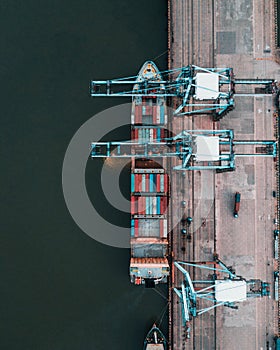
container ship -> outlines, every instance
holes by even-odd
[[[167,342],[163,334],[158,327],[154,324],[152,328],[148,333],[145,339],[144,344],[144,350],[166,350],[167,348]]]
[[[157,158],[142,158],[132,157],[131,164],[131,247],[130,274],[131,282],[136,285],[144,285],[147,287],[153,287],[159,283],[167,283],[167,279],[169,274],[169,266],[167,257],[168,253],[167,227],[167,211],[169,196],[169,179],[166,170],[167,169],[166,158],[160,156]],[[139,84],[134,85],[134,91],[139,91],[139,96],[133,97],[132,103],[131,124],[131,137],[132,141],[137,143],[146,142],[163,142],[168,135],[167,128],[167,111],[165,98],[157,95],[153,95],[153,82],[162,80],[161,74],[155,64],[151,61],[147,61],[140,70],[136,80]],[[149,92],[149,96],[140,96],[144,85]]]

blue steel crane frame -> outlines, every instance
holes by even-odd
[[[236,86],[241,85],[260,85],[265,87],[265,93],[250,93],[251,96],[256,95],[258,96],[275,93],[276,85],[274,79],[234,79],[233,68],[204,68],[193,65],[160,72],[161,76],[167,78],[162,80],[145,79],[141,81],[137,80],[137,76],[128,77],[109,80],[92,80],[90,83],[90,93],[92,97],[135,97],[139,96],[146,97],[150,96],[167,97],[176,97],[180,101],[179,105],[175,111],[174,116],[192,115],[199,114],[213,114],[214,120],[218,120],[234,108],[234,95],[243,96],[249,96],[245,93],[236,93]],[[206,86],[199,86],[196,81],[196,78],[199,73],[206,73],[216,76],[218,80],[219,89],[215,98],[211,101],[207,100],[201,104],[195,97],[195,89],[199,88],[205,91],[215,91]],[[136,90],[132,88],[136,83],[140,87]]]

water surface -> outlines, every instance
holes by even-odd
[[[127,100],[101,99],[90,99],[88,91],[89,80],[135,75],[145,60],[155,58],[166,50],[167,40],[167,2],[160,0],[147,1],[111,0],[102,1],[92,0],[73,1],[2,0],[0,4],[1,51],[0,62],[2,102],[1,107],[1,194],[1,257],[0,261],[1,281],[0,293],[1,297],[1,350],[38,350],[141,349],[144,337],[153,322],[159,318],[167,302],[155,291],[133,286],[129,282],[128,270],[130,253],[128,249],[118,249],[102,245],[87,236],[76,226],[65,205],[61,185],[61,170],[64,154],[71,137],[80,126],[94,114],[104,109]],[[87,179],[90,195],[102,198],[97,173],[89,164]],[[166,69],[166,54],[155,61],[161,69]],[[125,193],[129,173],[124,171],[121,182]],[[129,224],[129,214],[119,215],[119,223]],[[129,137],[129,130],[124,128],[119,136],[125,138]],[[101,198],[105,211],[111,210]],[[162,327],[166,332],[166,318]]]

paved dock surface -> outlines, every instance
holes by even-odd
[[[216,174],[211,171],[201,171],[187,172],[184,177],[181,172],[172,172],[172,221],[179,224],[173,229],[172,240],[172,252],[174,261],[208,261],[213,259],[214,252],[218,253],[221,260],[235,269],[237,274],[247,279],[258,278],[271,283],[271,298],[261,298],[251,299],[239,304],[238,310],[221,307],[197,317],[191,324],[191,339],[186,339],[181,316],[181,306],[176,295],[171,292],[172,300],[170,307],[171,326],[170,331],[171,349],[210,349],[245,349],[249,350],[273,348],[273,336],[278,333],[278,308],[274,296],[273,272],[278,263],[274,260],[273,241],[274,220],[276,216],[276,199],[271,194],[276,188],[276,162],[271,158],[237,158],[235,172]],[[203,67],[232,67],[237,78],[274,78],[279,80],[280,68],[274,61],[273,51],[275,27],[273,1],[258,0],[224,0],[170,0],[170,24],[169,39],[170,47],[169,62],[170,68],[193,64]],[[235,109],[228,114],[219,122],[214,123],[210,116],[178,117],[172,119],[172,129],[178,133],[183,129],[234,129],[236,140],[275,140],[275,120],[273,116],[274,108],[272,97],[235,97]],[[180,216],[184,213],[193,217],[193,222],[189,228],[191,239],[182,238]],[[239,218],[235,219],[233,215],[234,195],[236,191],[240,191],[242,198]],[[171,288],[180,286],[183,279],[182,273],[172,270]],[[186,200],[186,208],[182,208],[181,201]],[[178,162],[173,160],[171,166]]]

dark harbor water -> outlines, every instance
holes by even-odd
[[[129,249],[118,249],[100,244],[83,233],[71,218],[64,201],[61,182],[62,163],[67,146],[76,130],[93,115],[112,105],[130,101],[115,99],[90,99],[88,89],[90,78],[101,79],[135,75],[145,60],[155,58],[167,50],[167,1],[93,0],[69,1],[37,0],[1,0],[0,5],[1,49],[1,162],[1,224],[0,245],[1,249],[0,266],[1,279],[0,288],[1,302],[0,315],[1,321],[0,350],[127,350],[142,349],[143,340],[152,323],[159,320],[167,302],[159,293],[166,294],[166,289],[162,286],[154,290],[131,286],[128,271],[130,253]],[[112,214],[112,220],[120,225],[129,226],[129,214],[120,214],[112,210],[104,200],[95,168],[90,163],[87,173],[88,191],[93,200],[98,200],[101,211]],[[121,179],[122,192],[128,197],[129,172],[124,170]],[[160,69],[166,69],[167,59],[166,54],[155,60]],[[129,137],[129,128],[122,129],[119,136],[125,139]],[[161,327],[166,334],[167,328],[167,319],[165,315]]]

